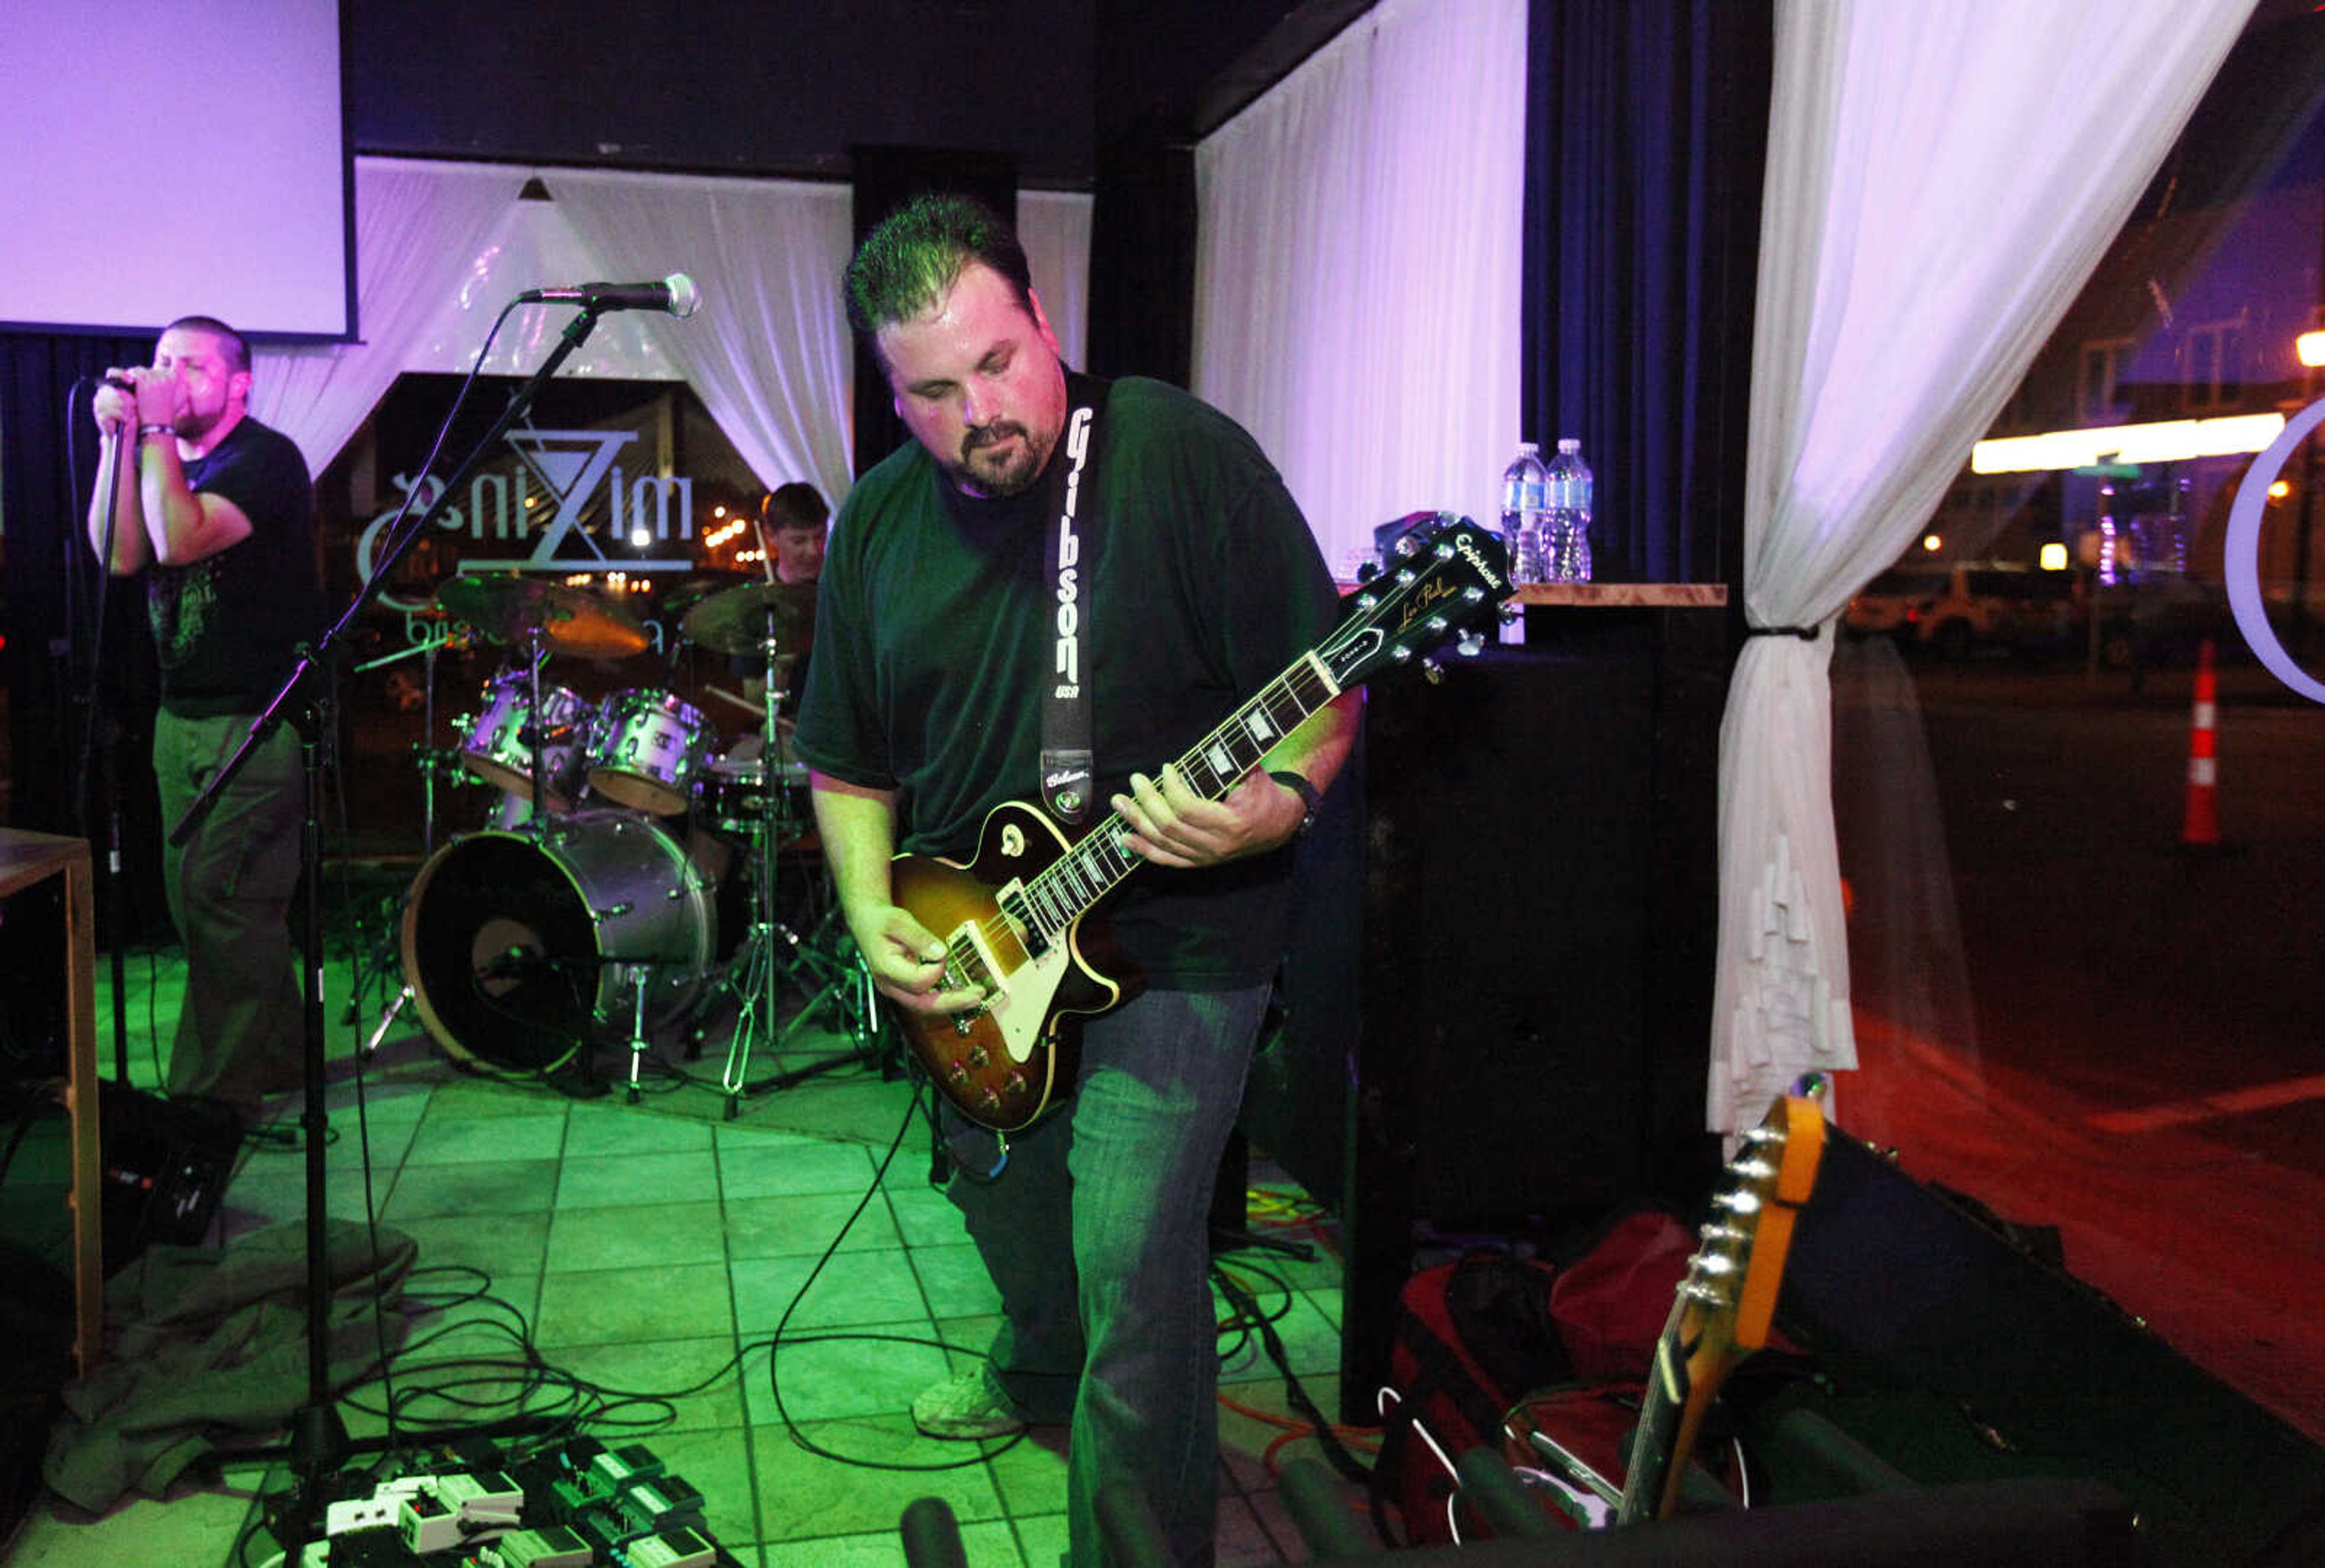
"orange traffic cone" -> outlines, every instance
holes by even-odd
[[[2191,728],[2181,842],[2184,847],[2213,848],[2219,844],[2215,797],[2217,764],[2215,747],[2216,686],[2214,644],[2208,637],[2200,645],[2192,700]]]

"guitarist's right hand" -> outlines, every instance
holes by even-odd
[[[875,988],[897,1005],[918,1014],[950,1014],[975,1007],[984,999],[982,991],[971,985],[943,989],[946,946],[907,911],[892,904],[867,912],[869,930],[859,929],[852,919],[851,929],[869,967]]]

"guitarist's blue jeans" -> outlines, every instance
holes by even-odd
[[[1095,1503],[1099,1484],[1126,1480],[1144,1494],[1181,1564],[1211,1562],[1218,1493],[1217,1342],[1209,1280],[1209,1211],[1218,1164],[1234,1123],[1269,987],[1219,993],[1151,991],[1084,1028],[1081,1075],[1069,1111],[1010,1139],[1006,1165],[987,1180],[996,1155],[994,1135],[969,1128],[951,1141],[961,1169],[949,1186],[1004,1301],[1005,1320],[990,1350],[994,1378],[1025,1418],[1047,1423],[1071,1418],[1069,1464],[1071,1563],[1094,1566],[1101,1561]]]

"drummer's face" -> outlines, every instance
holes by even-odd
[[[821,524],[804,528],[783,526],[773,530],[771,538],[775,555],[775,570],[778,580],[786,583],[809,583],[819,579],[826,551],[826,530]]]

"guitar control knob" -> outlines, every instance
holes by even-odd
[[[1431,685],[1441,684],[1444,678],[1442,668],[1434,659],[1425,658],[1421,662],[1424,678]]]
[[[981,1071],[990,1062],[990,1056],[985,1045],[980,1043],[970,1050],[966,1059],[971,1068]]]
[[[972,1015],[967,1011],[953,1016],[952,1025],[958,1037],[967,1038],[970,1034],[972,1027]]]
[[[949,1081],[956,1085],[965,1084],[968,1078],[968,1072],[963,1062],[957,1059],[950,1063],[946,1075]]]

